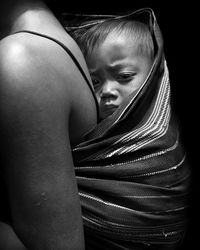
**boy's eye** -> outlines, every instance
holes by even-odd
[[[92,82],[95,90],[99,88],[98,87],[100,86],[100,81],[97,79],[96,78],[92,78]]]
[[[122,73],[118,74],[118,77],[117,77],[119,81],[129,81],[133,79],[133,77],[137,74],[132,72],[131,72],[129,73]]]

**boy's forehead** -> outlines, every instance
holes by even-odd
[[[120,35],[116,32],[111,33],[113,34],[110,33],[104,41],[100,44],[96,46],[88,56],[87,59],[97,61],[102,60],[100,61],[105,62],[107,61],[112,62],[116,60],[127,58],[129,58],[133,59],[132,56],[136,56],[138,53],[138,51],[136,43],[129,37],[121,33]]]
[[[134,48],[134,45],[136,45],[136,42],[134,38],[134,34],[131,35],[124,31],[123,31],[114,30],[110,32],[105,39],[105,40],[99,45],[103,47],[106,46],[124,46],[128,46]]]

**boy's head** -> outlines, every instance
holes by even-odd
[[[100,111],[100,117],[103,119],[112,114],[123,101],[128,96],[132,93],[137,91],[146,79],[151,68],[154,58],[154,49],[153,40],[150,32],[148,26],[140,22],[136,21],[121,19],[114,19],[95,25],[85,32],[81,33],[75,33],[74,37],[82,50],[93,82],[96,95],[99,103]]]

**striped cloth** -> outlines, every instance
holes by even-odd
[[[111,18],[138,18],[148,23],[157,47],[157,52],[153,66],[146,80],[136,94],[127,98],[121,106],[115,113],[100,123],[86,135],[85,141],[73,149],[73,156],[75,164],[75,169],[81,201],[86,243],[86,249],[174,249],[183,237],[187,218],[187,212],[190,172],[185,151],[181,143],[178,123],[171,107],[169,74],[163,50],[162,36],[156,21],[155,15],[151,9],[141,9],[125,16],[108,17]],[[81,28],[85,28],[89,25],[95,25],[94,16],[91,21],[82,24]],[[101,16],[100,21],[104,20]]]

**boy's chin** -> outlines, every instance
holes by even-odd
[[[100,112],[100,119],[103,120],[107,118],[113,114],[115,110],[110,111],[112,110],[110,110],[108,111]]]

